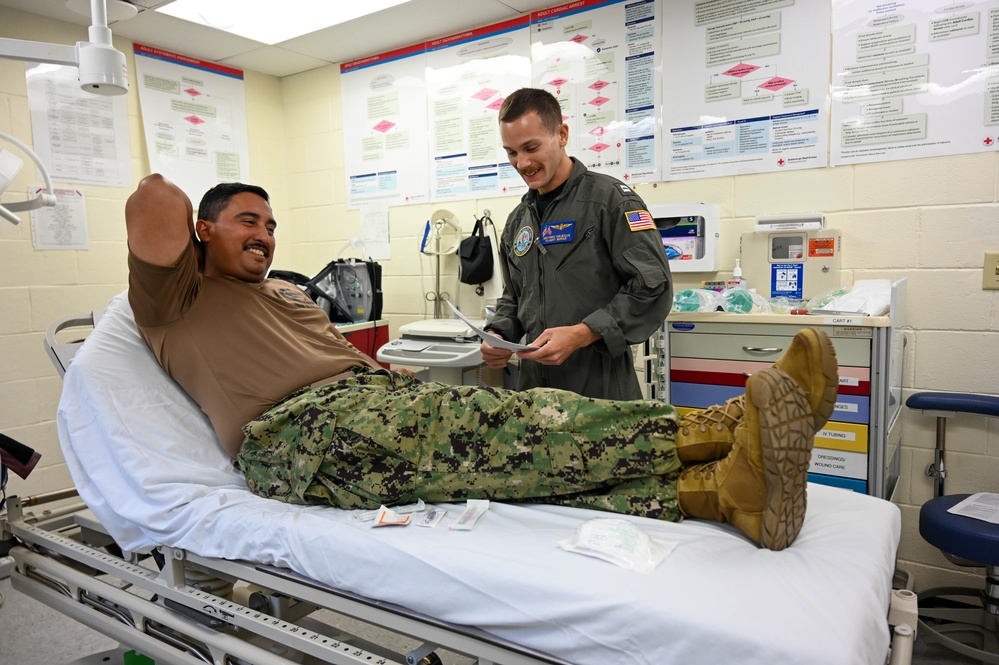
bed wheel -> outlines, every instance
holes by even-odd
[[[410,651],[406,655],[406,663],[409,665],[442,665],[442,661],[433,650],[438,646],[431,643],[425,643],[420,646]]]

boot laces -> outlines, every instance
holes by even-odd
[[[696,480],[709,480],[712,478],[714,469],[717,465],[717,461],[712,463],[702,464],[684,469],[681,473],[681,478],[687,478],[691,476]]]
[[[696,427],[702,432],[706,432],[710,426],[719,431],[725,429],[734,430],[744,414],[743,402],[744,394],[727,401],[724,405],[715,405],[706,409],[693,411],[684,416],[682,421],[683,433],[688,435],[690,427]]]

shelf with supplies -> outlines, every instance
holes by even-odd
[[[904,279],[892,285],[892,306],[887,316],[766,315],[721,313],[673,313],[647,344],[646,374],[650,398],[664,400],[682,412],[721,403],[744,392],[747,376],[771,365],[785,352],[797,331],[807,326],[823,330],[833,342],[839,365],[839,391],[834,413],[824,428],[816,434],[808,480],[889,499],[898,479],[900,428],[896,426],[901,406],[901,384],[904,342]]]

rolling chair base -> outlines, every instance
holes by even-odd
[[[980,590],[964,587],[939,587],[919,592],[919,619],[918,634],[928,643],[938,643],[951,650],[990,665],[999,665],[999,617],[975,605],[981,598]],[[967,597],[970,601],[968,608],[927,607],[927,602],[935,598],[954,598]]]

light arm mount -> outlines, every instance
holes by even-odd
[[[91,0],[91,25],[88,31],[90,42],[79,42],[74,46],[4,38],[0,38],[0,58],[73,66],[78,67],[80,86],[85,91],[101,95],[122,95],[128,92],[128,79],[127,66],[124,54],[114,48],[112,44],[111,32],[107,25],[107,9],[105,0]]]
[[[46,191],[40,192],[37,196],[26,201],[11,203],[4,205],[0,204],[0,216],[15,225],[19,224],[20,219],[12,213],[32,210],[45,206],[56,206],[57,200],[50,176],[40,159],[27,145],[10,135],[0,132],[0,139],[8,141],[17,147],[34,161],[42,175],[45,182]]]

